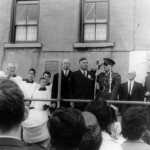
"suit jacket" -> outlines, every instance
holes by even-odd
[[[119,99],[122,100],[127,101],[125,100],[130,101],[144,101],[144,88],[142,84],[134,81],[133,88],[132,86],[132,91],[131,95],[128,95],[128,82],[121,84],[119,91]],[[134,106],[132,105],[127,105],[123,104],[121,107],[121,112],[124,113],[129,106]]]
[[[95,79],[94,74],[89,71],[87,71],[87,77],[84,76],[80,70],[73,72],[70,82],[70,89],[69,87],[70,93],[69,91],[70,95],[70,98],[75,99],[93,99],[94,97],[94,87]]]
[[[65,99],[69,99],[69,85],[72,72],[70,69],[69,72],[66,78],[66,75],[65,77],[63,70],[62,72],[61,87],[61,98]],[[57,98],[58,86],[58,82],[59,74],[58,73],[54,75],[52,89],[52,98]]]
[[[27,147],[25,147],[24,143],[21,141],[16,139],[10,138],[0,138],[0,150],[28,150]]]
[[[134,81],[134,82],[131,95],[129,100],[128,93],[128,82],[121,84],[119,92],[119,99],[121,100],[136,101],[144,101],[144,89],[142,84]]]

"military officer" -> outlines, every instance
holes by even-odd
[[[121,77],[118,73],[114,73],[112,70],[113,65],[115,65],[115,63],[112,59],[106,58],[104,58],[104,64],[103,62],[104,70],[106,72],[101,72],[97,77],[97,81],[99,85],[99,89],[96,95],[97,98],[102,98],[107,100],[111,99],[109,100],[117,100],[119,89],[119,88],[121,81]],[[111,80],[111,84],[110,82]],[[110,87],[111,85],[111,89]]]

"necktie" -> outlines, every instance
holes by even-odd
[[[67,71],[65,71],[65,77],[67,77]]]
[[[129,88],[128,94],[131,95],[131,83],[130,81]]]
[[[84,75],[86,79],[86,72],[84,70]]]

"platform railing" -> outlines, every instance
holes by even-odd
[[[70,102],[79,102],[77,103],[83,102],[88,103],[92,101],[92,100],[77,99],[34,99],[30,98],[32,99],[24,99],[24,101],[47,101],[56,102],[60,101],[61,103],[61,101]],[[114,104],[122,104],[120,105],[124,104],[139,105],[150,105],[150,102],[138,101],[125,101],[111,100],[105,100],[109,103]]]

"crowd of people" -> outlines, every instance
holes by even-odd
[[[88,60],[83,57],[79,60],[79,65],[80,69],[74,72],[70,71],[70,64],[68,59],[64,59],[62,63],[61,82],[61,100],[62,98],[59,109],[56,102],[52,102],[48,99],[57,99],[58,91],[59,72],[54,75],[52,83],[50,83],[51,75],[50,71],[44,71],[37,84],[34,80],[36,73],[34,68],[29,69],[27,78],[23,78],[16,74],[16,66],[12,63],[8,63],[7,69],[8,71],[7,76],[4,72],[0,71],[0,150],[35,150],[33,149],[42,150],[131,150],[135,149],[139,150],[141,149],[146,150],[150,149],[150,123],[149,115],[150,108],[142,106],[121,105],[120,109],[122,117],[121,122],[117,121],[116,107],[107,103],[108,99],[114,100],[143,101],[145,96],[149,101],[149,77],[146,77],[145,87],[139,82],[134,81],[136,75],[135,71],[129,71],[127,75],[128,81],[121,84],[121,77],[118,73],[114,73],[112,69],[115,62],[108,58],[104,58],[103,64],[97,66],[97,68],[90,71],[88,69]],[[76,99],[78,102],[67,102],[62,100],[65,99]],[[104,71],[97,75],[97,70],[103,66],[104,66]],[[92,102],[86,103],[82,101],[88,99]],[[31,101],[24,101],[25,97],[27,99],[34,99]],[[94,85],[98,83],[97,87]]]
[[[72,108],[61,107],[56,109],[49,117],[45,111],[38,109],[30,109],[24,102],[24,96],[19,86],[14,82],[9,79],[0,79],[0,150],[131,150],[135,149],[140,150],[150,150],[150,145],[149,145],[143,141],[143,135],[146,129],[146,119],[147,121],[146,110],[144,106],[129,107],[122,117],[121,123],[117,123],[117,117],[115,111],[107,101],[103,99],[97,99],[93,100],[87,104],[86,108],[82,111]]]

